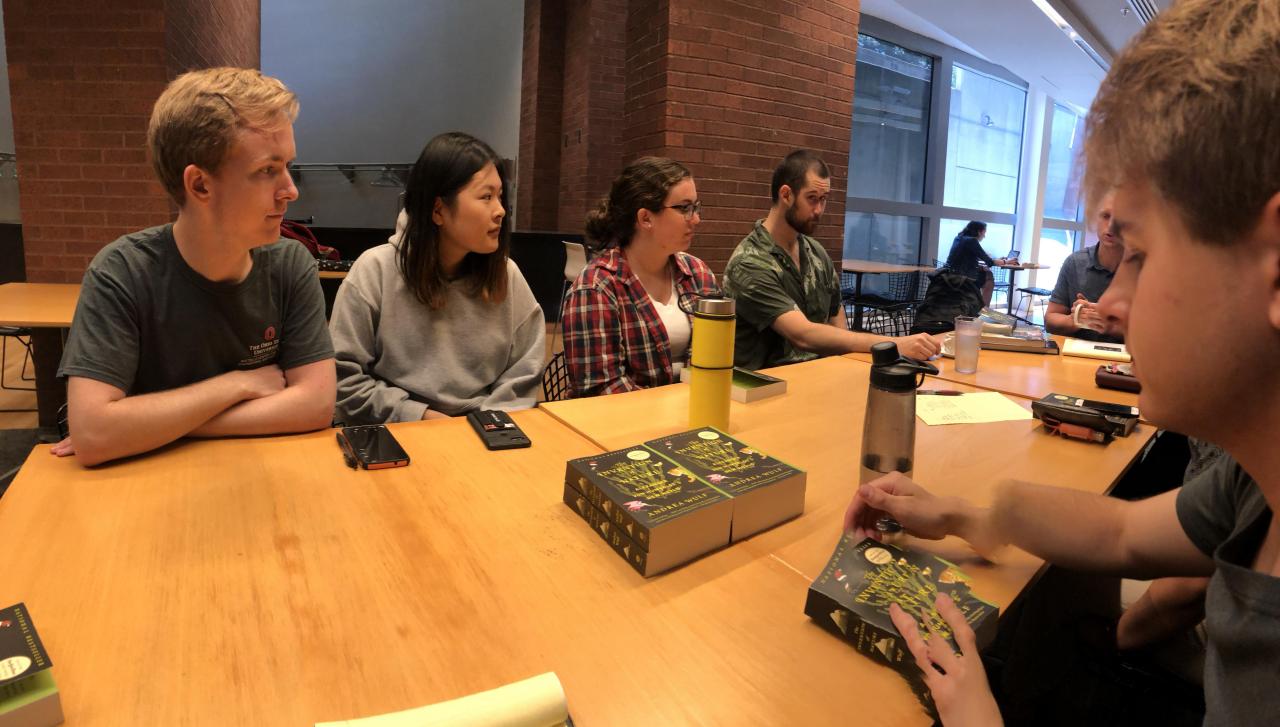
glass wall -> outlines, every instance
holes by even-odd
[[[1042,229],[1040,240],[1040,249],[1038,262],[1049,266],[1049,269],[1036,271],[1036,286],[1050,290],[1054,288],[1063,262],[1073,250],[1077,239],[1082,239],[1082,235],[1074,230],[1056,229]]]
[[[856,70],[856,91],[854,100],[850,152],[850,169],[857,170],[849,178],[849,194],[853,196],[905,202],[922,202],[923,195],[933,61],[930,57],[864,34],[859,34]]]
[[[1059,104],[1053,104],[1047,169],[1045,183],[1044,218],[1060,220],[1078,220],[1080,213],[1081,147],[1083,143],[1084,117]]]
[[[988,223],[986,236],[982,241],[982,247],[993,258],[1005,257],[1012,250],[1014,230],[1012,225]],[[940,223],[938,245],[939,254],[938,259],[945,263],[955,238],[970,220],[942,219]]]
[[[1022,134],[1027,95],[1025,90],[1003,80],[956,63],[952,67],[945,179],[944,205],[1006,213],[1015,213],[1021,156]]]

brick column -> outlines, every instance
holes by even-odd
[[[172,205],[151,171],[145,149],[145,130],[152,106],[169,79],[188,69],[220,64],[258,66],[258,4],[249,0],[234,0],[211,5],[190,0],[120,0],[92,6],[70,0],[7,0],[3,3],[27,277],[32,282],[79,282],[89,261],[101,247],[123,234],[172,219]]]
[[[517,225],[521,230],[555,230],[558,224],[560,164],[564,61],[564,0],[525,0],[520,133],[520,154],[518,174]]]
[[[774,166],[791,150],[805,146],[819,152],[833,170],[833,190],[818,236],[834,259],[841,254],[858,21],[858,0],[631,0],[625,4],[625,25],[616,23],[622,0],[566,0],[560,174],[555,190],[560,229],[580,231],[584,212],[603,194],[623,163],[645,154],[669,156],[692,168],[705,209],[693,250],[719,273],[736,245],[769,206],[769,181]],[[625,26],[625,47],[620,65],[610,53]],[[525,199],[551,194],[546,187],[521,190]],[[522,141],[522,161],[530,156],[530,147]],[[541,139],[544,131],[536,130],[529,135]],[[621,87],[622,103],[613,95]]]

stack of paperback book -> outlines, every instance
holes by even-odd
[[[59,693],[50,670],[51,663],[24,603],[20,603],[0,610],[0,727],[52,727],[63,722]]]
[[[562,500],[641,575],[655,575],[796,516],[803,512],[806,474],[715,429],[708,427],[657,439],[630,448],[568,461]]]
[[[924,704],[932,707],[920,670],[889,616],[889,605],[896,603],[919,621],[923,617],[959,651],[949,626],[936,610],[935,601],[938,593],[946,593],[952,598],[975,632],[979,648],[985,648],[994,639],[999,610],[996,606],[973,595],[966,576],[953,564],[931,555],[909,551],[868,538],[858,542],[847,536],[841,539],[824,570],[810,587],[804,612],[818,624],[850,643],[861,653],[900,672]],[[922,637],[929,638],[925,626],[920,624]]]

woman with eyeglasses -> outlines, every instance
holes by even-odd
[[[585,235],[605,249],[589,263],[571,287],[563,309],[564,348],[574,396],[593,396],[664,385],[678,381],[679,370],[687,360],[691,335],[691,306],[695,298],[719,294],[714,275],[703,261],[686,253],[700,220],[696,186],[688,168],[670,159],[644,156],[631,164],[614,180],[609,194],[587,218]]]

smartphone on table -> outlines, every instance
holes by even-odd
[[[359,425],[340,428],[336,436],[348,466],[372,470],[407,466],[410,462],[410,458],[387,428],[383,425]]]

